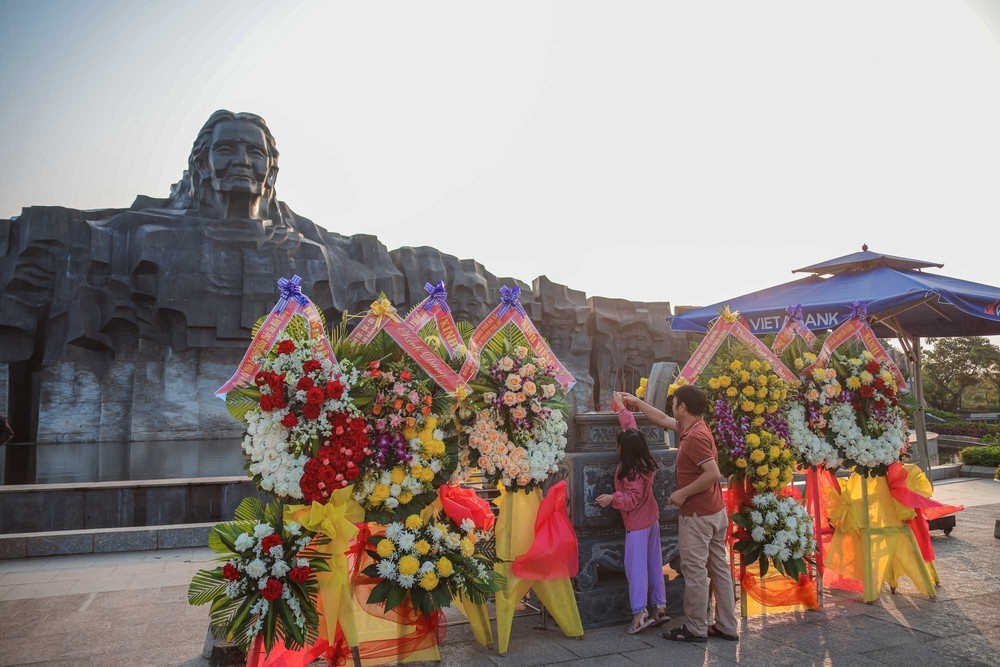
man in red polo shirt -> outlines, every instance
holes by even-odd
[[[712,433],[703,417],[706,406],[706,396],[700,388],[691,385],[678,388],[672,399],[673,418],[632,395],[624,395],[627,406],[638,409],[657,425],[680,432],[676,465],[676,489],[668,501],[679,507],[679,547],[685,586],[684,605],[686,620],[682,626],[664,631],[665,638],[675,641],[705,642],[708,636],[734,641],[738,639],[738,622],[735,610],[735,593],[726,548],[728,518],[723,501],[717,450]],[[716,622],[710,626],[708,620],[709,578],[715,593]]]

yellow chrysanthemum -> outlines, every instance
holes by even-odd
[[[709,388],[713,390],[717,390],[720,386],[719,382],[717,378],[711,378],[708,383]]]
[[[423,526],[423,521],[418,514],[411,514],[406,518],[405,523],[406,528],[410,530],[417,530]]]
[[[413,427],[407,427],[403,429],[403,435],[406,440],[410,440],[417,437],[417,430]]]
[[[765,375],[759,375],[756,379],[756,383],[759,387],[763,387],[767,386],[768,382],[768,377]]]
[[[764,362],[763,365],[763,371],[766,372],[770,372],[772,367],[771,366],[768,362]]]
[[[382,484],[377,484],[371,494],[380,500],[384,500],[388,498],[390,494],[390,489],[388,485]]]
[[[773,414],[777,411],[779,407],[777,403],[772,403],[767,406],[767,413],[769,414]]]
[[[768,396],[769,392],[766,388],[760,388],[756,393],[757,400],[758,399],[764,399]]]
[[[853,377],[848,378],[846,384],[848,389],[852,390],[856,390],[860,388],[861,384],[861,380],[855,376],[851,376]]]
[[[782,473],[781,478],[782,482],[786,484],[790,483],[794,476],[794,471],[790,468],[786,468]]]
[[[400,505],[405,505],[412,501],[414,496],[412,492],[408,490],[404,490],[399,494],[398,499]]]
[[[754,414],[759,415],[763,414],[765,411],[766,407],[764,403],[759,403],[755,405],[754,410]]]
[[[382,558],[386,558],[392,555],[395,550],[395,547],[391,540],[387,539],[383,539],[378,544],[376,548],[378,555]]]
[[[874,379],[873,375],[867,371],[862,371],[859,375],[860,379],[863,384],[871,384]]]
[[[720,376],[719,381],[721,387],[729,387],[732,382],[732,378],[728,375]]]
[[[398,570],[401,575],[408,576],[415,575],[419,569],[420,563],[416,557],[411,555],[405,555],[399,559]]]
[[[435,589],[439,583],[439,577],[432,571],[428,571],[420,577],[420,587],[429,591]]]
[[[747,466],[747,462],[746,460],[742,458],[738,458],[737,460],[736,458],[736,464],[738,468],[745,469]]]
[[[794,361],[794,365],[796,369],[797,370],[801,370],[805,367],[805,363],[803,359],[797,357]]]
[[[762,417],[755,417],[752,421],[751,423],[752,427],[756,428],[761,426],[764,422],[764,418]]]
[[[769,457],[772,459],[778,459],[781,454],[781,449],[777,446],[772,446],[769,451]]]
[[[751,433],[746,436],[745,441],[748,446],[753,447],[759,446],[761,443],[761,439],[759,435],[755,433]]]
[[[826,374],[825,369],[819,368],[815,368],[812,372],[812,379],[818,383],[824,382],[826,378]]]
[[[740,372],[740,382],[742,383],[746,383],[750,381],[750,373],[744,370]]]
[[[781,452],[781,456],[782,460],[786,461],[790,460],[792,456],[792,452],[790,450],[786,449]]]
[[[756,473],[759,477],[763,477],[767,476],[770,469],[768,465],[764,464],[756,468]]]
[[[442,557],[437,560],[436,566],[438,574],[443,577],[449,577],[453,572],[453,565],[447,557]]]
[[[739,371],[742,367],[742,363],[738,360],[733,360],[729,365],[729,369],[732,371]]]
[[[430,550],[430,544],[427,540],[421,539],[414,544],[414,549],[418,554],[422,555],[426,555]]]
[[[738,391],[736,387],[729,387],[726,391],[726,395],[731,398],[737,396],[739,392]]]
[[[404,469],[397,466],[392,469],[391,474],[391,482],[394,484],[400,484],[404,481],[406,473]]]
[[[752,412],[756,406],[754,402],[750,401],[742,401],[740,408],[745,412]]]
[[[749,457],[751,462],[756,463],[761,463],[765,459],[765,455],[763,451],[758,449],[751,452]]]
[[[750,362],[749,367],[750,370],[755,372],[760,370],[762,366],[761,365],[760,361],[759,361],[755,359]]]
[[[864,350],[861,354],[862,357],[866,362],[874,360],[874,356],[873,355],[870,351],[866,350]]]
[[[815,362],[817,358],[816,354],[810,352],[806,352],[803,356],[804,356],[805,360],[809,363]]]
[[[680,386],[676,383],[671,383],[668,388],[668,397],[673,396],[679,387]],[[642,398],[642,396],[636,395],[640,398]]]
[[[474,553],[475,549],[475,545],[470,539],[466,538],[462,538],[460,545],[461,553],[466,557],[471,557]]]

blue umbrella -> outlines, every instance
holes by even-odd
[[[671,319],[671,329],[675,331],[705,332],[724,305],[740,312],[753,332],[759,335],[777,332],[783,324],[788,306],[801,304],[806,324],[813,331],[834,328],[848,318],[853,302],[865,303],[875,332],[882,337],[894,337],[902,333],[911,337],[993,335],[1000,335],[1000,288],[925,272],[920,268],[937,265],[864,251],[795,271],[812,272],[810,276],[676,315]]]
[[[940,264],[871,252],[864,246],[862,251],[793,271],[812,274],[807,277],[679,314],[671,318],[671,330],[676,331],[706,332],[724,305],[738,311],[756,335],[776,333],[784,323],[787,307],[801,304],[806,326],[813,330],[831,330],[847,319],[855,301],[866,305],[870,323],[879,337],[897,337],[913,363],[914,395],[921,407],[916,414],[917,450],[921,465],[926,468],[928,460],[923,409],[924,404],[921,371],[920,337],[982,336],[1000,335],[1000,288],[926,272],[926,268],[943,268]]]

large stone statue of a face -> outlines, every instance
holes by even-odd
[[[492,310],[499,301],[499,282],[495,275],[486,270],[481,264],[473,260],[459,260],[450,256],[445,256],[448,273],[447,287],[448,291],[448,302],[452,309],[453,316],[456,321],[465,321],[477,326]]]
[[[671,313],[669,303],[640,303],[594,296],[590,301],[592,309],[591,331],[594,337],[594,347],[591,367],[594,373],[595,399],[598,409],[609,407],[611,391],[618,390],[634,392],[640,379],[648,375],[653,363],[657,361],[681,361],[684,336],[670,333],[667,319]]]
[[[237,113],[221,110],[213,113],[198,134],[189,157],[189,167],[181,181],[174,186],[170,202],[172,208],[193,210],[202,216],[236,220],[272,220],[280,225],[282,217],[278,208],[274,190],[278,167],[278,154],[274,139],[262,117],[248,113]]]

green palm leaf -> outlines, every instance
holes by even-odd
[[[260,391],[256,388],[244,387],[236,387],[228,392],[225,399],[228,412],[236,419],[240,421],[246,421],[246,415],[249,411],[258,407],[261,395]]]
[[[222,567],[211,570],[199,570],[194,576],[189,586],[188,597],[189,604],[196,606],[203,605],[213,601],[216,597],[223,595],[228,582],[222,577]]]

